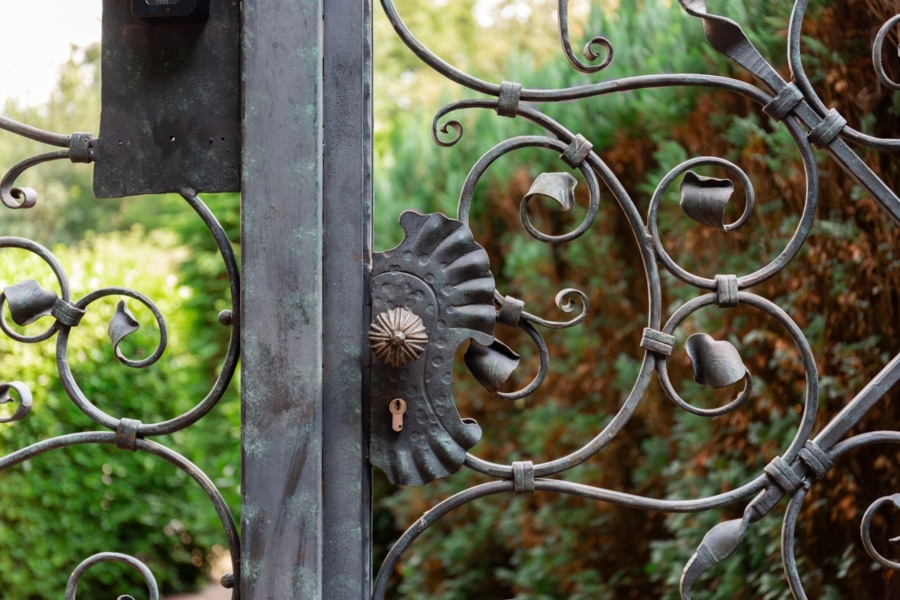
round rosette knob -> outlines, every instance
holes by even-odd
[[[414,361],[424,352],[428,339],[427,332],[422,319],[407,309],[400,307],[380,313],[371,324],[368,335],[372,351],[376,358],[391,366],[397,367],[405,365]]]

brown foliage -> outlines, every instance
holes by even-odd
[[[898,231],[882,209],[822,153],[818,224],[789,268],[750,290],[781,305],[801,328],[819,331],[811,341],[819,376],[828,380],[816,423],[819,431],[900,349],[900,271],[897,267]],[[548,422],[542,429],[545,446],[529,460],[539,461],[561,456],[582,446],[608,422],[628,393],[617,384],[617,359],[622,352],[639,361],[641,331],[646,323],[647,291],[631,228],[607,193],[597,222],[578,244],[592,249],[607,279],[599,281],[562,246],[552,246],[534,274],[501,276],[502,284],[526,302],[527,309],[549,306],[548,291],[575,285],[589,294],[592,313],[584,330],[590,339],[571,357],[571,339],[547,334],[552,360],[571,358],[571,369],[550,372],[537,402],[588,413],[595,429],[573,433],[565,421]],[[743,264],[768,264],[786,245],[794,227],[783,227],[786,217],[799,218],[805,204],[805,176],[798,157],[793,168],[765,161],[775,153],[766,135],[777,126],[744,98],[722,92],[699,97],[689,118],[669,135],[692,156],[728,156],[749,174],[759,203],[752,225],[729,235],[695,226],[665,243],[668,253],[691,257],[698,271],[710,278],[736,254],[745,257]],[[888,598],[894,589],[889,575],[874,578],[858,536],[859,518],[872,499],[900,490],[895,451],[880,447],[860,449],[844,459],[811,491],[798,528],[798,551],[848,597]],[[740,461],[754,474],[785,447],[778,438],[751,443],[750,426],[802,411],[804,375],[798,352],[783,329],[757,311],[743,308],[715,313],[719,329],[708,333],[737,340],[756,335],[744,359],[755,378],[765,383],[765,390],[742,409],[715,420],[708,444],[682,460],[694,474],[712,473],[717,456]],[[804,22],[804,33],[843,59],[814,55],[816,73],[825,75],[813,83],[825,104],[840,111],[853,127],[870,126],[872,135],[890,138],[899,130],[891,94],[873,74],[869,47],[880,25],[896,12],[896,3],[883,0],[847,0],[826,5]],[[655,385],[627,427],[572,478],[582,483],[654,497],[665,497],[670,479],[661,473],[638,482],[634,475],[648,459],[641,447],[646,439],[664,440],[674,460],[679,451],[672,431],[676,409]],[[602,527],[583,527],[573,554],[581,558],[561,567],[560,580],[590,568],[607,580],[650,563],[650,540],[670,537],[663,515],[598,504],[594,509],[605,516]],[[523,170],[505,188],[490,190],[492,213],[474,226],[492,258],[501,261],[509,252],[507,232],[520,232],[519,203],[534,176]],[[521,437],[504,439],[503,424],[515,417],[518,407],[502,406],[474,392],[462,395],[460,412],[498,431],[499,439],[476,449],[479,457],[503,463],[518,459]],[[650,172],[662,167],[652,158],[657,147],[650,138],[628,139],[622,136],[602,156],[627,190],[639,190]],[[723,138],[720,115],[759,115],[762,130],[737,149]],[[893,391],[870,412],[856,430],[896,429],[900,410]],[[894,190],[900,188],[900,170],[893,154],[859,150],[866,162]],[[522,520],[518,539],[506,541],[528,548],[546,544],[554,527],[539,519]],[[577,222],[550,206],[534,206],[529,214],[548,230],[563,230]],[[528,499],[532,514],[551,504],[556,515],[587,501],[540,494]],[[683,352],[670,359],[670,373],[679,391],[692,374]],[[654,597],[654,585],[637,578],[626,578],[621,597]],[[876,543],[900,532],[900,518],[876,518]],[[833,579],[834,564],[851,544],[855,559],[845,580]],[[664,321],[678,303],[680,284],[665,279]],[[527,338],[508,331],[503,339],[516,349],[527,345]],[[893,52],[887,72],[900,74]],[[525,285],[538,276],[545,286]],[[505,272],[503,262],[492,266],[497,274]],[[417,513],[428,509],[427,501],[414,507]],[[648,198],[635,198],[645,210]],[[825,224],[844,229],[838,235]],[[695,325],[683,325],[688,334]]]

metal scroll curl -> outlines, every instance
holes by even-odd
[[[464,462],[467,450],[481,439],[481,429],[473,419],[460,419],[451,392],[453,359],[457,349],[468,339],[488,347],[494,340],[494,282],[486,252],[476,243],[462,222],[437,214],[424,215],[407,210],[399,220],[407,236],[396,248],[376,255],[372,277],[372,326],[369,337],[373,347],[371,411],[371,462],[385,472],[391,482],[397,485],[420,485],[457,471]],[[403,412],[391,409],[403,405]]]

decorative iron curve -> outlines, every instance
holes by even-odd
[[[432,125],[432,137],[439,146],[453,146],[463,137],[463,126],[449,115],[461,110],[493,110],[501,117],[520,118],[542,127],[546,135],[514,137],[500,142],[482,156],[472,168],[460,191],[457,218],[467,225],[476,184],[495,160],[522,148],[543,148],[558,152],[563,163],[582,172],[590,192],[583,222],[566,234],[553,236],[540,231],[530,222],[527,207],[529,196],[542,195],[555,199],[565,211],[571,206],[564,182],[536,184],[522,202],[520,219],[528,234],[544,243],[561,244],[577,238],[589,229],[598,212],[601,184],[611,194],[629,223],[641,257],[649,291],[649,321],[643,335],[644,358],[630,394],[610,422],[588,443],[570,454],[537,465],[528,460],[498,465],[468,454],[464,466],[497,480],[464,490],[434,506],[409,527],[390,550],[376,578],[372,598],[381,599],[404,551],[431,525],[452,510],[486,496],[551,491],[647,510],[674,513],[698,512],[746,501],[743,518],[721,523],[708,533],[682,572],[681,596],[689,600],[693,583],[706,569],[726,559],[740,544],[748,527],[766,515],[785,496],[791,497],[782,528],[783,566],[794,597],[806,599],[794,558],[794,527],[812,479],[824,477],[836,460],[849,450],[871,444],[900,443],[899,432],[870,432],[840,441],[900,377],[899,354],[813,439],[820,385],[813,353],[799,326],[777,304],[748,290],[781,272],[797,255],[811,231],[818,200],[818,169],[812,148],[824,149],[900,225],[900,198],[848,147],[848,142],[883,151],[900,150],[900,139],[878,139],[855,130],[833,109],[828,109],[813,89],[800,60],[801,27],[809,0],[794,0],[787,41],[793,81],[785,81],[751,43],[738,23],[707,11],[705,0],[679,0],[682,11],[701,21],[709,44],[757,79],[755,85],[727,77],[691,73],[636,76],[559,89],[528,89],[514,82],[490,83],[465,73],[430,51],[406,26],[391,0],[380,2],[397,35],[413,53],[435,72],[471,91],[489,96],[455,101],[438,110]],[[740,167],[719,157],[705,156],[683,161],[663,178],[653,195],[646,221],[640,216],[631,197],[588,140],[542,113],[539,104],[587,99],[641,89],[681,86],[713,88],[739,94],[756,104],[792,136],[806,173],[805,205],[793,235],[779,255],[754,272],[703,277],[687,270],[664,250],[656,217],[663,194],[681,177],[682,208],[696,223],[728,232],[740,228],[752,216],[755,202],[752,181]],[[729,342],[696,339],[689,350],[698,380],[714,387],[745,381],[744,389],[736,400],[718,409],[695,408],[680,397],[668,377],[667,358],[674,348],[676,327],[699,309],[713,305],[721,307],[751,306],[780,323],[797,348],[805,374],[805,397],[799,426],[790,444],[757,476],[730,491],[692,500],[656,499],[549,478],[581,464],[602,450],[628,423],[648,389],[655,371],[665,394],[682,409],[704,416],[718,416],[737,409],[752,393],[752,377]],[[582,304],[578,317],[567,322],[550,322],[518,309],[504,311],[505,305],[522,302],[495,291],[498,323],[503,313],[518,315],[512,324],[526,331],[538,348],[541,365],[537,378],[519,393],[505,394],[489,389],[495,396],[521,398],[537,390],[546,374],[550,356],[539,329],[577,326],[589,312],[586,293],[569,289],[556,296],[557,307],[569,313],[575,309],[573,297]],[[589,65],[574,56],[569,35],[568,0],[557,0],[558,31],[566,59],[575,70],[590,74],[603,70],[613,60],[613,45],[603,36],[593,37],[583,49]],[[664,321],[659,265],[677,279],[705,293],[685,303]],[[730,179],[703,178],[690,170],[702,166],[716,166],[741,182],[745,194],[743,214],[733,224],[724,222],[725,206],[735,186]],[[875,562],[896,570],[900,565],[883,557],[873,546],[868,529],[873,511],[886,503],[900,507],[900,494],[879,499],[868,510],[861,529],[863,543]],[[900,22],[900,14],[882,25],[873,47],[873,60],[878,79],[892,90],[900,89],[884,72],[881,50],[888,30]]]
[[[9,236],[0,237],[0,248],[16,248],[35,254],[52,269],[59,287],[59,293],[41,288],[35,281],[27,280],[0,290],[0,328],[7,336],[21,343],[38,343],[56,336],[56,357],[60,380],[71,401],[103,430],[57,436],[28,446],[0,458],[0,472],[50,451],[86,444],[113,445],[122,450],[147,453],[170,463],[193,479],[208,496],[220,520],[228,543],[234,573],[222,576],[222,585],[232,589],[232,600],[239,600],[240,543],[234,519],[224,499],[214,483],[202,470],[182,455],[147,438],[169,434],[189,427],[213,409],[222,397],[235,373],[239,357],[240,297],[238,264],[229,239],[215,216],[192,189],[183,189],[180,193],[211,233],[225,266],[231,297],[231,309],[220,312],[219,321],[233,330],[217,380],[208,393],[186,412],[163,422],[143,423],[126,415],[111,415],[98,408],[81,390],[68,362],[68,339],[72,328],[76,327],[94,302],[105,297],[129,297],[141,303],[153,314],[159,333],[157,348],[142,360],[128,359],[119,348],[119,341],[140,327],[122,300],[109,324],[108,332],[118,360],[130,368],[147,368],[162,358],[167,342],[167,329],[164,316],[150,298],[131,288],[109,287],[94,290],[76,301],[72,298],[68,279],[62,266],[48,249],[31,240]],[[34,206],[39,197],[34,189],[14,187],[15,180],[26,169],[45,161],[67,158],[76,163],[92,163],[93,135],[78,133],[67,136],[50,133],[0,117],[0,128],[31,139],[69,149],[40,155],[23,161],[12,167],[0,183],[0,200],[11,209],[26,209]],[[148,567],[135,557],[107,551],[90,557],[74,569],[65,592],[65,599],[74,599],[79,581],[88,569],[101,562],[119,562],[136,568],[146,580],[150,599],[160,598],[157,583]],[[27,417],[32,407],[32,394],[25,382],[0,383],[0,400],[17,402],[17,409],[2,422],[18,421]],[[53,322],[39,335],[24,336],[12,329],[6,319],[7,306],[14,323],[24,326],[49,316]]]

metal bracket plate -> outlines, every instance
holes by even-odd
[[[474,240],[465,224],[438,214],[424,215],[408,210],[400,218],[406,236],[398,247],[375,255],[372,276],[372,312],[374,319],[369,337],[373,348],[371,379],[371,432],[370,461],[387,474],[389,480],[396,485],[420,485],[456,472],[464,461],[466,453],[481,437],[481,429],[473,419],[461,419],[451,394],[452,364],[457,350],[468,338],[485,345],[492,343],[495,314],[493,299],[494,283],[487,254]]]
[[[153,24],[133,16],[129,0],[103,0],[102,80],[102,108],[99,139],[94,141],[94,193],[99,198],[156,193],[176,192],[186,187],[205,192],[239,191],[240,187],[241,159],[240,130],[240,8],[238,0],[210,0],[209,21],[200,23]]]

